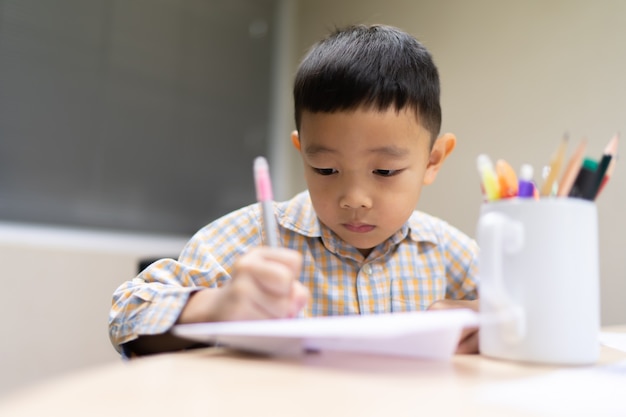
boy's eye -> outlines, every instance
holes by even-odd
[[[329,168],[313,168],[314,171],[318,174],[324,176],[328,176],[333,174],[337,172],[335,169]]]
[[[388,177],[396,175],[401,171],[399,170],[389,170],[379,169],[377,170],[373,170],[374,174],[384,177]]]

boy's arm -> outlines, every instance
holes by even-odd
[[[162,297],[151,305],[140,304],[134,323],[135,328],[133,334],[136,338],[120,344],[126,353],[145,354],[189,348],[193,344],[175,337],[168,332],[173,324],[237,320],[247,320],[294,317],[306,302],[308,293],[298,280],[302,259],[301,254],[290,249],[261,247],[252,249],[238,259],[233,268],[232,278],[220,288],[205,288],[188,293],[186,298],[180,297],[184,301],[182,306],[170,302]],[[167,262],[163,261],[152,268],[166,268]],[[161,293],[168,293],[167,288],[162,288]],[[179,264],[175,270],[182,268]]]
[[[257,247],[263,243],[260,231],[261,214],[256,205],[232,213],[214,222],[194,235],[183,251],[178,261],[171,259],[163,259],[151,265],[136,278],[123,284],[114,292],[109,321],[110,339],[118,351],[126,348],[137,352],[158,351],[178,349],[182,342],[168,333],[172,326],[177,323],[281,317],[293,314],[292,310],[301,308],[305,302],[307,293],[297,280],[300,272],[301,254],[282,248]]]
[[[250,206],[231,213],[213,222],[196,233],[184,248],[178,261],[171,259],[163,259],[154,263],[144,270],[139,276],[120,285],[114,293],[109,318],[109,331],[111,340],[116,349],[121,352],[123,345],[140,338],[159,340],[171,338],[167,334],[169,330],[177,321],[191,296],[202,289],[221,287],[231,279],[231,273],[234,262],[251,247],[260,245],[262,241],[259,227],[260,209]],[[140,345],[141,341],[133,343]]]
[[[113,301],[109,317],[109,333],[111,341],[117,350],[122,352],[122,344],[127,348],[135,344],[140,345],[141,341],[130,344],[131,341],[142,338],[158,340],[172,338],[166,334],[179,318],[191,295],[205,288],[218,288],[231,279],[230,270],[234,261],[251,246],[259,245],[261,241],[256,224],[254,211],[248,208],[230,214],[219,219],[197,232],[186,245],[177,261],[172,259],[163,259],[154,263],[144,270],[135,278],[120,285],[113,294]]]
[[[166,334],[176,322],[191,295],[199,290],[197,284],[193,282],[186,282],[190,268],[172,259],[163,259],[153,264],[146,269],[137,277],[122,284],[113,294],[113,301],[109,316],[109,333],[111,341],[117,350],[129,357],[129,349],[138,344],[138,351],[130,349],[134,353],[141,353],[141,341],[130,343],[140,338],[146,337],[159,341],[163,339],[174,339]],[[160,351],[170,349],[160,348]]]

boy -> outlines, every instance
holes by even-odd
[[[110,335],[114,346],[126,354],[143,354],[189,347],[189,343],[167,333],[177,323],[375,313],[461,307],[477,308],[476,271],[477,248],[474,241],[445,222],[415,210],[423,184],[432,184],[441,165],[454,148],[457,140],[452,134],[439,135],[441,121],[438,72],[428,51],[413,37],[395,28],[380,25],[358,26],[338,30],[314,46],[303,60],[296,75],[294,90],[296,132],[292,132],[292,141],[302,158],[308,190],[274,207],[281,249],[263,246],[262,214],[257,203],[219,218],[195,234],[176,261],[168,259],[158,261],[115,291],[110,318]],[[477,332],[471,329],[460,343],[458,352],[477,352]]]

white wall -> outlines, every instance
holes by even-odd
[[[9,393],[19,387],[87,366],[121,360],[109,341],[107,322],[112,293],[117,286],[136,275],[139,259],[178,255],[187,239],[170,236],[156,236],[48,227],[7,223],[0,223],[0,259],[2,288],[0,292],[0,316],[2,320],[0,351],[0,395]]]
[[[430,49],[439,68],[442,82],[443,129],[457,134],[458,147],[444,167],[436,183],[424,191],[418,208],[444,218],[470,235],[474,234],[481,199],[475,161],[478,153],[487,152],[493,159],[504,158],[517,168],[523,163],[531,163],[538,169],[547,163],[565,131],[569,132],[573,145],[586,136],[589,141],[589,156],[599,157],[611,136],[617,131],[626,132],[626,2],[619,0],[584,1],[560,0],[499,1],[495,0],[421,0],[300,0],[297,11],[296,43],[291,73],[308,47],[334,27],[352,23],[383,23],[397,26],[415,35]],[[604,324],[626,323],[626,313],[626,167],[618,167],[611,182],[598,202],[601,250],[602,320]],[[304,188],[296,152],[290,151],[290,162],[294,168],[289,190],[293,193]],[[294,127],[291,121],[284,128],[283,146],[289,148],[288,132]]]

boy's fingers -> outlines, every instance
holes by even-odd
[[[470,354],[479,353],[479,345],[478,328],[474,327],[472,328],[465,328],[462,333],[460,341],[457,348],[456,353],[461,354]]]
[[[291,308],[288,314],[288,317],[295,317],[306,304],[308,300],[309,296],[309,291],[301,282],[297,281],[293,284],[292,290],[291,303]]]
[[[262,318],[294,318],[306,304],[309,293],[307,288],[302,285],[299,281],[293,281],[290,294],[286,296],[280,296],[260,290],[250,299],[252,303],[257,317]]]
[[[255,248],[241,258],[235,266],[236,273],[237,277],[246,276],[254,280],[259,287],[273,295],[278,296],[289,296],[292,284],[297,278],[300,272],[302,261],[302,257],[298,252],[283,248]]]
[[[223,317],[222,320],[254,320],[286,317],[290,309],[290,302],[288,297],[284,297],[276,296],[260,288],[257,284],[255,280],[250,277],[243,275],[232,281],[224,289],[224,298],[220,309]]]
[[[298,280],[302,265],[302,258],[301,254],[293,250],[282,248],[259,247],[251,250],[241,257],[234,266],[233,279],[229,284],[229,295],[224,307],[230,310],[230,316],[239,319],[260,319],[293,317],[299,312],[306,302],[309,293]]]
[[[291,270],[290,272],[296,277],[300,276],[303,259],[302,254],[294,250],[286,248],[273,248],[263,247],[259,248],[259,252],[265,259],[280,262]]]
[[[250,320],[264,318],[260,316],[254,307],[252,300],[256,297],[255,292],[259,291],[253,281],[243,276],[231,281],[223,288],[223,298],[219,310],[222,317],[219,321],[226,320]]]
[[[274,261],[283,264],[292,271],[290,272],[296,276],[300,274],[302,265],[302,255],[298,252],[294,250],[286,248],[258,247],[251,250],[248,254],[252,254],[257,259],[261,259],[265,261]]]
[[[453,309],[466,308],[479,312],[479,307],[478,300],[458,300],[442,299],[435,302],[428,307],[429,310],[440,310]]]
[[[265,263],[280,263],[290,270],[290,273],[296,276],[300,274],[302,263],[302,255],[293,249],[281,248],[257,247],[252,249],[240,258],[235,265],[236,269],[241,270],[248,270],[256,268]]]
[[[455,352],[461,354],[478,353],[479,351],[479,345],[478,328],[473,327],[471,328],[464,328],[461,335],[459,343]],[[435,302],[428,307],[429,310],[440,310],[464,308],[471,309],[478,312],[479,310],[479,300],[451,300],[446,299],[442,300],[439,300]]]

